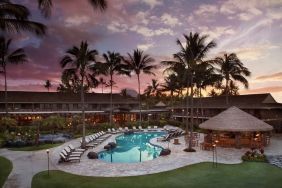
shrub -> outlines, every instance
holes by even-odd
[[[248,151],[240,158],[244,161],[260,162],[266,162],[266,159],[267,161],[265,154],[264,156],[264,151],[261,147],[261,149],[250,148],[252,149]]]

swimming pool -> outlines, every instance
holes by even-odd
[[[139,132],[127,135],[124,134],[117,137],[116,138],[117,147],[111,151],[103,151],[98,154],[98,158],[101,160],[108,162],[117,163],[133,163],[151,160],[159,156],[160,152],[161,152],[162,148],[158,146],[155,146],[149,143],[150,139],[161,136],[165,134],[165,132]]]

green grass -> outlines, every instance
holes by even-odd
[[[55,144],[42,144],[38,146],[33,146],[17,147],[9,148],[9,150],[16,151],[35,151],[40,150],[47,149],[61,145],[63,143],[57,143]]]
[[[266,163],[246,162],[241,164],[231,165],[219,164],[217,168],[212,168],[212,163],[202,163],[188,166],[178,169],[172,171],[149,175],[130,177],[110,178],[90,177],[74,175],[60,171],[51,171],[49,178],[46,171],[38,173],[33,177],[32,188],[44,188],[51,187],[55,188],[64,187],[72,188],[77,187],[86,188],[90,187],[105,188],[124,188],[128,187],[135,188],[187,188],[191,188],[195,187],[200,188],[207,188],[211,187],[224,188],[252,187],[261,188],[269,187],[274,188],[282,188],[282,169],[273,166]]]
[[[0,186],[1,188],[4,184],[8,176],[12,170],[13,167],[11,161],[9,161],[9,160],[5,158],[0,156]]]

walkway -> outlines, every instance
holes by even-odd
[[[1,149],[0,151],[0,155],[5,157],[9,159],[13,164],[13,168],[5,184],[4,183],[4,188],[29,188],[31,187],[32,177],[39,172],[47,170],[47,157],[46,150],[36,151],[32,151],[28,152],[24,151],[11,151],[7,149]],[[51,169],[55,169],[55,168],[51,163],[50,165]]]

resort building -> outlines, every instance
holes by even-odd
[[[226,97],[224,96],[212,97],[194,98],[193,105],[193,114],[196,124],[199,124],[211,118],[232,106],[235,106],[240,109],[244,111],[273,126],[275,132],[282,132],[282,104],[275,101],[271,94],[267,93],[265,94],[253,94],[247,95],[229,96],[229,103],[230,104],[226,105]],[[177,106],[170,108],[171,113],[173,118],[179,121],[185,121],[185,118],[190,118],[189,114],[191,114],[191,107],[188,102],[188,113],[187,113],[185,104]]]

